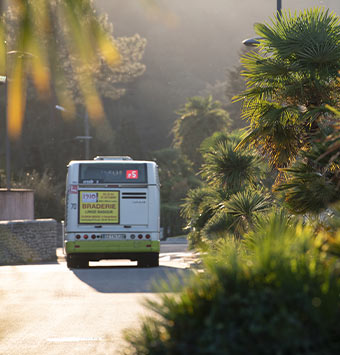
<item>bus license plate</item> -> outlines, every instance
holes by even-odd
[[[126,239],[126,235],[124,234],[102,234],[102,238],[105,239],[121,240]]]

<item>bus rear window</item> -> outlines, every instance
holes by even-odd
[[[79,169],[79,183],[87,184],[100,183],[147,183],[147,177],[146,164],[121,164],[117,163],[111,164],[97,164],[80,164]]]

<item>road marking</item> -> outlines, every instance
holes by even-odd
[[[61,338],[48,338],[47,341],[50,342],[60,343],[69,342],[91,342],[102,341],[105,339],[101,338],[94,338],[72,337],[65,337]]]

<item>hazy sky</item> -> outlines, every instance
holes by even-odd
[[[198,66],[214,67],[221,66],[220,70],[216,70],[214,77],[218,77],[225,67],[237,63],[239,51],[242,47],[241,43],[243,39],[254,36],[253,23],[268,21],[275,13],[277,4],[276,0],[160,0],[154,1],[160,5],[158,10],[147,5],[153,1],[147,0],[94,0],[99,9],[108,12],[115,26],[115,34],[119,36],[138,33],[148,39],[147,60],[152,56],[155,63],[162,57],[171,57],[175,64],[179,64],[183,60],[190,61],[194,60]],[[310,7],[321,6],[327,7],[340,15],[340,0],[282,0],[283,9],[289,9],[293,11]]]
[[[135,87],[131,103],[140,112],[144,111],[144,117],[149,117],[149,123],[143,122],[141,128],[154,135],[154,122],[163,121],[164,131],[169,131],[175,118],[174,111],[184,104],[187,97],[198,95],[209,84],[214,84],[217,80],[224,81],[226,77],[226,70],[238,65],[240,50],[244,48],[241,41],[247,38],[256,36],[252,26],[257,22],[266,22],[275,16],[277,0],[95,0],[98,10],[107,12],[114,25],[114,32],[116,36],[126,36],[138,33],[147,39],[147,45],[143,61],[146,65],[146,72]],[[340,0],[282,0],[283,9],[289,9],[293,11],[318,6],[324,6],[340,15]],[[157,3],[160,7],[149,7],[152,2]],[[163,143],[160,138],[159,145]]]

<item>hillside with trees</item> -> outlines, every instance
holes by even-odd
[[[72,22],[110,35],[109,46],[114,56],[121,56],[121,66],[111,71],[103,62],[105,55],[98,48],[99,61],[78,60],[69,55],[52,51],[56,64],[51,72],[54,83],[58,83],[58,68],[69,77],[67,88],[63,93],[76,108],[70,121],[68,105],[61,109],[65,117],[63,122],[56,110],[57,86],[49,101],[37,101],[31,90],[32,81],[38,89],[43,71],[36,71],[37,58],[32,54],[32,66],[23,63],[26,47],[36,50],[29,10],[42,10],[29,0],[20,7],[16,33],[25,34],[20,51],[15,50],[8,83],[10,125],[15,121],[17,130],[11,136],[21,137],[12,143],[14,162],[13,187],[32,187],[36,192],[37,217],[62,218],[63,181],[66,160],[83,157],[82,148],[73,138],[80,133],[86,108],[91,118],[92,150],[96,154],[136,153],[136,157],[155,159],[159,165],[162,200],[162,225],[168,237],[187,229],[190,247],[197,252],[191,275],[180,280],[167,278],[157,285],[158,294],[145,301],[148,308],[137,329],[128,330],[125,335],[128,346],[120,351],[127,355],[228,354],[334,355],[340,353],[340,82],[340,16],[323,8],[312,8],[299,12],[285,11],[277,14],[267,23],[256,23],[255,30],[260,39],[255,49],[242,55],[244,83],[239,77],[240,67],[233,67],[226,80],[216,77],[205,89],[210,93],[201,96],[200,84],[209,82],[205,76],[211,68],[213,45],[202,51],[209,34],[203,30],[200,47],[186,47],[198,60],[189,62],[192,72],[186,67],[175,75],[173,71],[155,66],[159,76],[147,71],[149,63],[142,61],[146,42],[143,33],[112,38],[112,29],[106,17],[101,18],[102,27],[84,9],[93,13],[88,1],[78,2],[68,1],[72,11],[80,11]],[[140,0],[139,4],[150,14],[174,27],[178,18],[170,12],[165,12],[154,2]],[[241,89],[236,97],[246,129],[239,130],[238,108],[230,115],[226,110],[236,89]],[[173,0],[179,13],[186,12],[189,25],[194,18],[183,1]],[[169,92],[164,87],[182,77],[189,84],[182,91],[177,83]],[[24,126],[21,122],[27,85],[29,102]],[[198,0],[194,11],[205,16],[204,0]],[[210,26],[217,27],[221,9],[209,6],[217,21]],[[212,93],[220,94],[224,89],[228,101],[221,104]],[[194,70],[200,62],[209,68],[200,75]],[[108,115],[101,121],[94,111],[104,109]],[[169,144],[162,134],[170,127],[172,134]],[[199,35],[185,38],[184,43],[192,45]],[[170,56],[182,66],[185,57]],[[7,19],[9,27],[16,18],[9,12]],[[161,111],[163,115],[157,126],[152,123]],[[78,38],[78,54],[85,55]],[[42,41],[40,51],[51,43]],[[5,177],[2,169],[0,176],[2,186]],[[186,95],[192,88],[198,93]],[[170,106],[175,116],[170,120]]]

